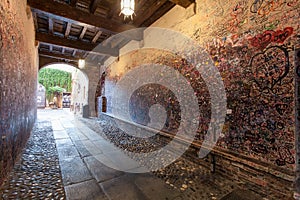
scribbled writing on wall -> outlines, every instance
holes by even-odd
[[[250,8],[250,11],[253,13],[257,13],[257,14],[262,16],[267,15],[272,12],[282,9],[285,6],[293,7],[294,6],[297,4],[297,0],[255,0],[252,4]]]
[[[150,107],[155,104],[159,104],[163,106],[166,111],[167,116],[165,124],[163,130],[167,132],[171,132],[178,129],[180,120],[180,106],[178,101],[175,95],[167,88],[158,84],[148,84],[141,87],[133,93],[130,99],[129,107],[130,115],[133,121],[140,124],[145,125],[150,125],[149,111]]]
[[[294,113],[295,101],[295,88],[294,81],[295,71],[300,77],[300,67],[296,65],[296,70],[291,56],[299,33],[298,26],[295,22],[299,17],[299,0],[255,0],[251,1],[237,0],[233,1],[216,1],[209,6],[208,0],[205,5],[199,5],[199,9],[206,10],[205,14],[209,16],[208,22],[203,22],[203,26],[199,23],[191,36],[203,46],[210,55],[215,65],[219,70],[225,86],[227,97],[227,106],[233,113],[227,115],[222,134],[218,142],[218,147],[272,164],[290,169],[294,167],[295,159],[295,147],[294,143],[295,121]],[[135,52],[128,56],[132,63],[124,66],[125,72],[144,63],[157,63],[172,67],[177,70],[189,81],[197,96],[201,113],[199,120],[200,123],[196,140],[201,143],[207,130],[210,119],[210,96],[205,84],[197,70],[183,59],[176,55],[171,55],[164,53],[149,54]],[[167,99],[157,97],[155,92],[160,86],[148,85],[140,89],[131,99],[131,113],[136,122],[143,124],[147,121],[148,107],[154,102],[159,103],[165,107],[167,103]],[[165,130],[175,134],[180,112],[175,105],[173,116],[167,123],[175,125],[173,130],[165,125]],[[114,82],[118,81],[120,77],[108,71],[108,79],[105,87],[112,87]],[[168,91],[161,88],[161,94],[168,95]],[[145,106],[140,103],[143,99],[147,99]],[[149,94],[153,99],[147,98]]]
[[[262,49],[266,48],[269,44],[273,42],[274,43],[282,44],[287,38],[291,36],[293,32],[293,28],[291,27],[287,27],[282,30],[272,31],[273,30],[268,30],[261,34],[259,34],[252,38],[249,38],[250,43],[251,45],[260,49]]]
[[[253,74],[254,80],[257,84],[260,87],[261,91],[268,90],[272,90],[277,83],[278,83],[288,74],[290,65],[289,60],[288,52],[283,48],[279,46],[273,46],[275,47],[270,47],[268,48],[263,52],[256,54],[251,60],[250,66],[251,66]],[[260,67],[255,67],[258,66]]]

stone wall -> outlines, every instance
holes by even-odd
[[[88,108],[87,115],[92,116],[96,116],[96,94],[97,86],[99,79],[100,75],[99,74],[99,67],[93,66],[88,64],[85,68],[80,70],[78,68],[72,75],[72,100],[74,108],[75,113],[78,114],[82,115],[83,113],[83,106],[88,105]]]
[[[1,120],[0,129],[0,185],[14,164],[26,142],[36,118],[36,110],[37,70],[37,50],[35,46],[33,21],[30,8],[26,8],[26,0],[9,0],[0,2],[0,96],[0,116]]]
[[[88,94],[89,80],[88,78],[81,70],[77,69],[72,73],[72,97],[71,101],[73,106],[74,112],[77,114],[82,114],[82,112],[83,106],[88,104]]]

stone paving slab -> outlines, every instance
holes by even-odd
[[[103,140],[103,138],[98,134],[84,125],[76,124],[76,126],[81,133],[83,134],[89,139],[93,141],[99,140]]]
[[[109,198],[111,200],[121,200],[119,199],[126,200],[150,200],[149,198],[142,193],[134,183],[134,176],[127,174],[125,175],[102,183],[100,183],[100,185],[104,192]]]
[[[74,144],[73,143],[70,138],[67,138],[63,139],[57,139],[55,140],[57,148],[61,148],[66,146],[70,146]]]
[[[118,169],[118,167],[112,162],[110,158],[107,158],[109,157],[103,154],[99,154],[99,155],[94,156],[98,161],[102,163],[106,166],[113,169]]]
[[[149,199],[158,200],[175,199],[175,198],[180,196],[181,194],[170,187],[163,181],[162,180],[155,177],[151,174],[142,174],[138,176],[136,176],[135,181],[134,181],[136,185]]]
[[[80,157],[76,157],[72,158],[69,158],[64,160],[60,160],[61,172],[62,172],[63,182],[65,186],[68,185],[75,183],[77,183],[89,180],[93,178],[90,173],[90,172]]]
[[[54,138],[57,139],[65,139],[69,138],[69,136],[65,130],[53,130]]]
[[[124,174],[124,172],[118,171],[108,167],[92,156],[84,158],[84,160],[92,174],[98,182],[103,182],[122,175]]]
[[[101,149],[101,151],[105,154],[107,154],[111,152],[118,151],[119,151],[119,148],[116,147],[111,143],[103,139],[102,140],[92,141],[95,146],[100,149]]]
[[[76,128],[72,127],[74,128],[67,128],[66,130],[69,136],[73,141],[82,140],[87,140],[88,138],[75,127]]]
[[[86,148],[86,146],[81,142],[83,141],[77,140],[75,141],[73,141],[77,149],[77,150],[82,158],[87,157],[92,155]]]
[[[52,127],[53,131],[59,131],[64,130],[64,128],[61,124],[59,120],[53,120],[51,121],[52,123]]]
[[[86,148],[91,155],[95,155],[102,154],[102,153],[101,149],[92,142],[93,141],[88,140],[85,140],[81,141],[81,142],[84,148]]]
[[[61,123],[64,128],[73,128],[74,126],[74,124],[73,124],[71,119],[75,117],[70,117],[72,118],[64,118],[60,120]]]
[[[66,195],[67,199],[74,200],[108,200],[108,199],[102,191],[101,189],[95,180],[91,180],[83,182],[76,184],[70,185],[66,187],[65,188]]]
[[[79,153],[77,151],[76,147],[73,145],[65,145],[67,146],[59,147],[57,149],[59,157],[60,160],[64,160],[68,158],[70,158],[79,157]]]
[[[104,153],[112,162],[117,168],[117,169],[128,170],[137,168],[142,167],[139,163],[132,159],[121,151],[122,150],[116,150],[118,151],[113,151],[105,153],[104,151]]]

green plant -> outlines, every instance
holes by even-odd
[[[52,101],[54,95],[63,92],[71,92],[72,90],[71,86],[72,84],[72,75],[71,73],[60,70],[48,68],[44,68],[39,71],[38,82],[44,86],[46,90],[46,97],[49,102]]]

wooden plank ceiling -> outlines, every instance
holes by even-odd
[[[162,16],[177,4],[186,8],[195,1],[193,0],[135,0],[135,15],[132,19],[124,19],[123,15],[119,16],[120,10],[120,0],[27,0],[28,4],[31,8],[33,15],[36,33],[36,39],[39,43],[39,50],[40,66],[53,62],[65,62],[77,65],[78,60],[89,55],[93,55],[93,61],[98,64],[103,64],[104,61],[111,56],[118,56],[120,48],[127,44],[132,39],[138,40],[142,38],[121,38],[114,42],[114,45],[106,45],[102,43],[106,39],[115,34],[138,27],[145,27],[149,26]],[[97,51],[93,50],[97,45]]]

